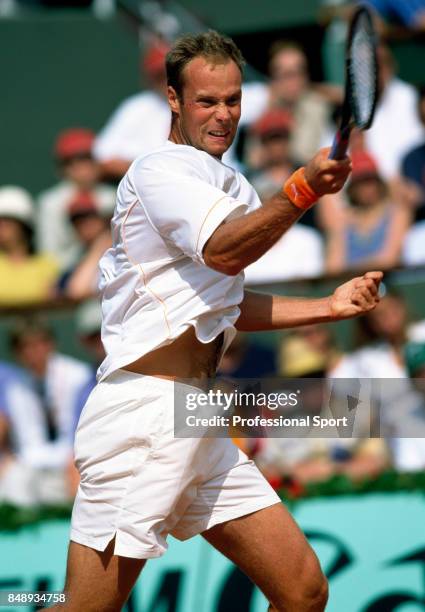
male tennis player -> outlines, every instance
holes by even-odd
[[[381,272],[372,272],[342,285],[329,298],[309,300],[262,295],[243,290],[243,269],[266,252],[320,195],[339,191],[350,173],[350,160],[332,161],[324,150],[288,180],[283,190],[261,205],[254,190],[243,176],[219,161],[234,139],[241,109],[242,56],[232,41],[214,32],[193,36],[184,36],[167,55],[168,93],[172,116],[170,140],[165,145],[134,162],[118,187],[117,205],[112,223],[113,245],[101,260],[103,304],[103,339],[107,355],[98,372],[98,384],[83,410],[76,437],[76,462],[82,478],[74,506],[66,585],[67,602],[61,609],[89,612],[118,611],[123,606],[146,560],[164,554],[168,533],[185,540],[199,533],[249,575],[270,600],[270,610],[301,612],[324,610],[328,590],[316,556],[293,519],[255,466],[227,439],[181,439],[173,437],[173,393],[184,395],[188,387],[178,380],[210,378],[237,330],[271,330],[353,317],[375,308]]]

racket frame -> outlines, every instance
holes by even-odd
[[[356,126],[363,130],[368,129],[372,123],[377,103],[378,81],[377,40],[376,33],[373,24],[373,19],[370,9],[364,5],[359,5],[351,19],[347,40],[346,47],[345,78],[345,92],[341,118],[341,123],[335,135],[329,156],[330,159],[341,159],[345,158],[348,147],[351,130]],[[373,62],[375,66],[374,79],[375,94],[367,123],[362,122],[360,118],[356,116],[356,106],[353,102],[351,70],[352,55],[351,51],[353,38],[355,33],[358,20],[362,17],[366,17],[370,25],[370,29],[373,36],[372,46],[373,58]]]

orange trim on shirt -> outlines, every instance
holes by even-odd
[[[226,195],[222,197],[214,203],[208,212],[203,221],[199,231],[197,240],[196,245],[196,252],[198,252],[199,243],[202,231],[203,228],[208,218],[208,217],[217,205],[223,200],[230,197],[227,193]]]
[[[141,263],[134,261],[129,255],[126,238],[125,229],[125,225],[132,211],[138,202],[137,200],[132,204],[131,204],[126,214],[122,224],[122,235],[123,245],[124,251],[128,259],[131,264],[138,267],[140,271],[145,289],[162,305],[163,309],[163,313],[164,319],[168,329],[168,334],[170,338],[171,335],[171,328],[168,319],[167,312],[167,307],[163,299],[155,293],[152,289],[148,287],[148,284],[146,280],[146,276]]]

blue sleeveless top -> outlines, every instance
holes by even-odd
[[[348,225],[346,232],[346,265],[357,263],[364,259],[378,255],[384,246],[387,237],[392,215],[389,208],[380,221],[368,234],[358,233],[354,225]]]

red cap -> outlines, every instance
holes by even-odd
[[[86,129],[76,128],[67,130],[60,133],[55,144],[55,154],[57,158],[62,159],[70,158],[77,155],[84,154],[91,154],[95,136],[94,132]]]
[[[142,65],[143,70],[149,75],[156,75],[162,72],[165,74],[165,60],[166,56],[170,49],[170,48],[166,43],[159,41],[151,45],[147,50],[143,58]]]
[[[97,203],[94,197],[91,193],[82,191],[75,194],[68,206],[68,214],[71,218],[75,216],[93,213],[98,214],[99,212],[98,208]]]
[[[368,153],[364,150],[354,150],[350,155],[352,162],[352,167],[351,182],[364,178],[375,177],[379,177],[378,165],[373,157]]]
[[[283,109],[272,109],[265,112],[253,125],[252,129],[255,134],[260,137],[272,133],[288,133],[291,131],[293,123],[291,114],[287,111]]]

